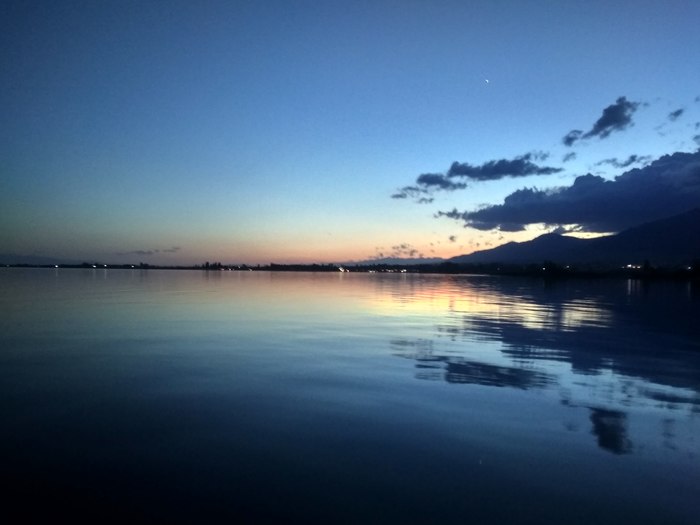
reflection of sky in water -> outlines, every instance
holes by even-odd
[[[118,487],[120,497],[172,502],[171,492],[188,495],[184,500],[218,514],[234,502],[256,516],[314,518],[333,523],[341,508],[348,523],[380,522],[505,523],[525,510],[530,523],[620,523],[619,516],[636,516],[636,523],[695,522],[699,494],[700,376],[700,311],[697,289],[682,283],[571,281],[547,284],[539,280],[470,276],[266,273],[0,269],[0,387],[2,418],[10,431],[0,435],[0,445],[10,452],[3,468],[18,481],[24,478],[30,491],[43,483],[61,497],[94,494],[93,487]]]

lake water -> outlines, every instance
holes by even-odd
[[[547,281],[508,277],[375,274],[36,269],[0,269],[0,404],[5,509],[20,509],[27,518],[68,514],[87,519],[114,517],[169,522],[440,523],[697,524],[700,517],[700,287],[696,284],[606,280]]]

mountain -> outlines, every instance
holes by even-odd
[[[517,264],[540,263],[546,260],[560,261],[565,264],[573,261],[572,254],[577,253],[581,245],[586,242],[582,239],[550,233],[542,235],[530,241],[524,242],[510,242],[492,249],[479,251],[470,254],[453,257],[449,262],[460,263],[496,263],[494,262]]]
[[[449,262],[460,263],[487,263],[524,264],[541,263],[548,260],[561,264],[583,264],[613,266],[619,266],[627,264],[640,264],[647,260],[653,265],[671,266],[685,264],[695,259],[700,259],[700,207],[672,217],[651,222],[625,230],[615,235],[590,239],[582,239],[554,234],[545,234],[530,241],[518,243],[513,242],[494,248],[452,258]]]

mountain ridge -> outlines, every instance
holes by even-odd
[[[632,227],[613,235],[588,239],[569,237],[553,233],[544,234],[532,240],[518,243],[512,242],[493,248],[451,258],[449,262],[461,264],[482,263],[524,264],[541,263],[548,260],[561,264],[616,265],[649,263],[655,265],[675,265],[686,264],[695,259],[700,259],[700,208],[696,208],[680,214]]]

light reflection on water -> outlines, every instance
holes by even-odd
[[[570,280],[561,282],[480,276],[85,270],[0,270],[2,415],[6,426],[0,442],[9,455],[5,466],[21,497],[34,490],[57,508],[73,510],[74,495],[130,517],[134,513],[167,520],[236,519],[246,522],[303,520],[340,522],[561,523],[694,523],[700,499],[700,294],[694,284]]]

